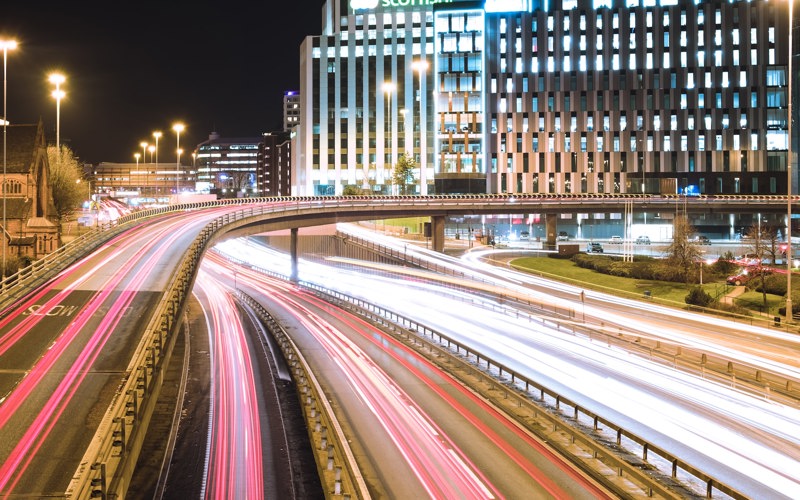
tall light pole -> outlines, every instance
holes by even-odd
[[[427,138],[426,127],[427,119],[425,111],[425,94],[423,90],[423,83],[425,73],[429,67],[429,63],[424,59],[412,61],[412,69],[418,73],[419,77],[419,113],[420,135],[420,195],[427,195]]]
[[[62,83],[64,83],[66,79],[64,75],[59,73],[51,73],[48,79],[50,83],[54,84],[56,88],[52,91],[51,95],[56,101],[56,144],[59,162],[61,157],[60,140],[60,100],[66,95],[64,91],[62,91],[60,87]]]
[[[152,134],[155,139],[155,170],[158,171],[158,148],[159,140],[162,136],[163,135],[161,131],[156,131]],[[149,184],[149,169],[148,171],[148,186]]]
[[[175,123],[172,128],[176,135],[176,153],[177,157],[176,168],[176,195],[178,194],[179,190],[180,161],[180,156],[181,152],[180,145],[180,135],[185,129],[184,124],[180,123]]]
[[[391,179],[391,172],[393,157],[393,147],[391,133],[391,96],[397,86],[392,82],[386,81],[382,87],[383,91],[386,95],[387,111],[387,126],[386,131],[388,142],[388,168],[386,168],[386,173]],[[386,182],[387,178],[383,180]]]
[[[138,172],[139,163],[139,160],[141,156],[140,153],[136,152],[138,153],[134,153],[134,157],[136,161],[137,169]]]
[[[6,236],[7,232],[7,213],[6,190],[7,158],[7,128],[8,124],[7,111],[7,59],[8,51],[16,49],[18,43],[14,40],[4,40],[0,39],[0,47],[3,51],[3,177],[1,186],[3,203],[3,222],[2,265],[2,276],[4,281],[6,276],[6,249],[8,241]]]
[[[793,39],[792,37],[793,25],[793,8],[794,0],[789,0],[789,26],[788,43],[789,47],[788,56],[788,95],[787,99],[788,109],[788,129],[787,190],[787,248],[786,252],[787,268],[787,284],[786,317],[787,323],[791,322],[793,318],[792,290],[791,286],[792,268],[792,239],[791,235],[792,201],[792,176],[791,172],[792,158],[792,82]]]
[[[151,145],[148,146],[148,152],[150,153],[151,163],[154,161],[155,146],[151,144]]]

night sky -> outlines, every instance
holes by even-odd
[[[213,130],[223,137],[258,137],[261,133],[282,129],[282,101],[284,90],[299,90],[299,47],[306,35],[320,35],[322,0],[258,1],[229,0],[214,2],[176,0],[125,2],[7,0],[0,7],[0,38],[15,38],[20,46],[8,54],[7,79],[7,113],[11,124],[43,122],[48,142],[56,142],[56,101],[49,95],[55,87],[46,80],[49,73],[58,70],[68,77],[62,88],[68,95],[61,102],[61,139],[83,162],[133,162],[141,141],[154,142],[152,131],[161,130],[164,135],[159,142],[159,162],[174,161],[176,145],[172,124],[180,120],[187,126],[180,138],[181,148],[189,152]]]

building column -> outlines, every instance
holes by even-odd
[[[431,216],[432,245],[432,249],[437,252],[444,252],[445,232],[445,216]]]
[[[544,243],[543,248],[548,249],[556,249],[557,219],[557,214],[545,214],[545,228],[546,238]]]
[[[291,228],[290,233],[290,245],[291,267],[291,271],[290,280],[297,283],[298,279],[298,228]]]

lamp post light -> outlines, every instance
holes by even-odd
[[[792,82],[793,39],[792,37],[793,25],[793,8],[794,0],[789,0],[789,25],[788,44],[789,48],[788,55],[788,92],[787,101],[788,113],[787,172],[787,246],[786,254],[787,266],[787,284],[786,317],[787,323],[791,322],[793,317],[792,290],[791,284],[792,272],[792,239],[791,234],[792,220],[792,176],[791,172],[792,158]]]
[[[62,83],[64,83],[66,79],[64,75],[59,73],[51,73],[48,79],[50,83],[54,84],[56,88],[51,94],[56,101],[56,144],[59,161],[61,156],[60,141],[60,101],[66,95],[64,91],[62,91],[60,87]]]
[[[138,153],[134,153],[134,155],[133,155],[136,161],[137,169],[138,172],[139,162],[139,160],[141,156],[140,153],[136,152]]]
[[[427,195],[427,144],[425,102],[423,88],[424,75],[429,67],[429,63],[424,59],[412,62],[412,69],[418,72],[419,78],[419,113],[420,135],[420,193],[422,195]]]
[[[162,136],[163,135],[161,131],[156,131],[152,134],[155,139],[155,170],[158,171],[158,150],[159,140]],[[149,169],[148,171],[148,175],[147,179],[148,183],[148,188],[149,186]]]
[[[180,123],[175,123],[172,128],[176,135],[176,152],[177,156],[176,169],[176,180],[175,191],[177,196],[179,189],[180,162],[180,155],[182,152],[180,148],[180,135],[185,129],[184,124]]]
[[[8,51],[16,49],[18,43],[14,40],[4,40],[0,39],[0,47],[3,51],[3,149],[3,177],[1,186],[3,203],[3,219],[2,223],[3,227],[2,258],[2,276],[4,282],[6,275],[6,254],[7,240],[6,236],[7,232],[7,213],[6,190],[7,158],[7,128],[8,124],[7,109],[7,59]]]
[[[388,81],[383,83],[382,89],[386,96],[387,112],[387,126],[386,131],[388,142],[388,149],[387,153],[389,161],[388,162],[388,168],[384,169],[386,170],[385,175],[391,176],[391,172],[393,157],[393,146],[391,134],[391,95],[396,89],[396,85],[392,82]],[[384,182],[388,181],[384,178]]]
[[[154,160],[155,146],[151,144],[150,146],[149,144],[147,149],[150,154],[151,163],[153,163]]]

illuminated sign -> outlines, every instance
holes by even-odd
[[[350,6],[354,11],[363,10],[372,10],[376,8],[380,5],[383,9],[391,9],[420,6],[428,6],[440,3],[450,3],[455,0],[350,0]]]
[[[485,11],[488,12],[494,13],[531,11],[531,0],[486,0],[485,5]]]
[[[350,6],[353,10],[370,9],[374,9],[379,4],[380,0],[350,0]]]

